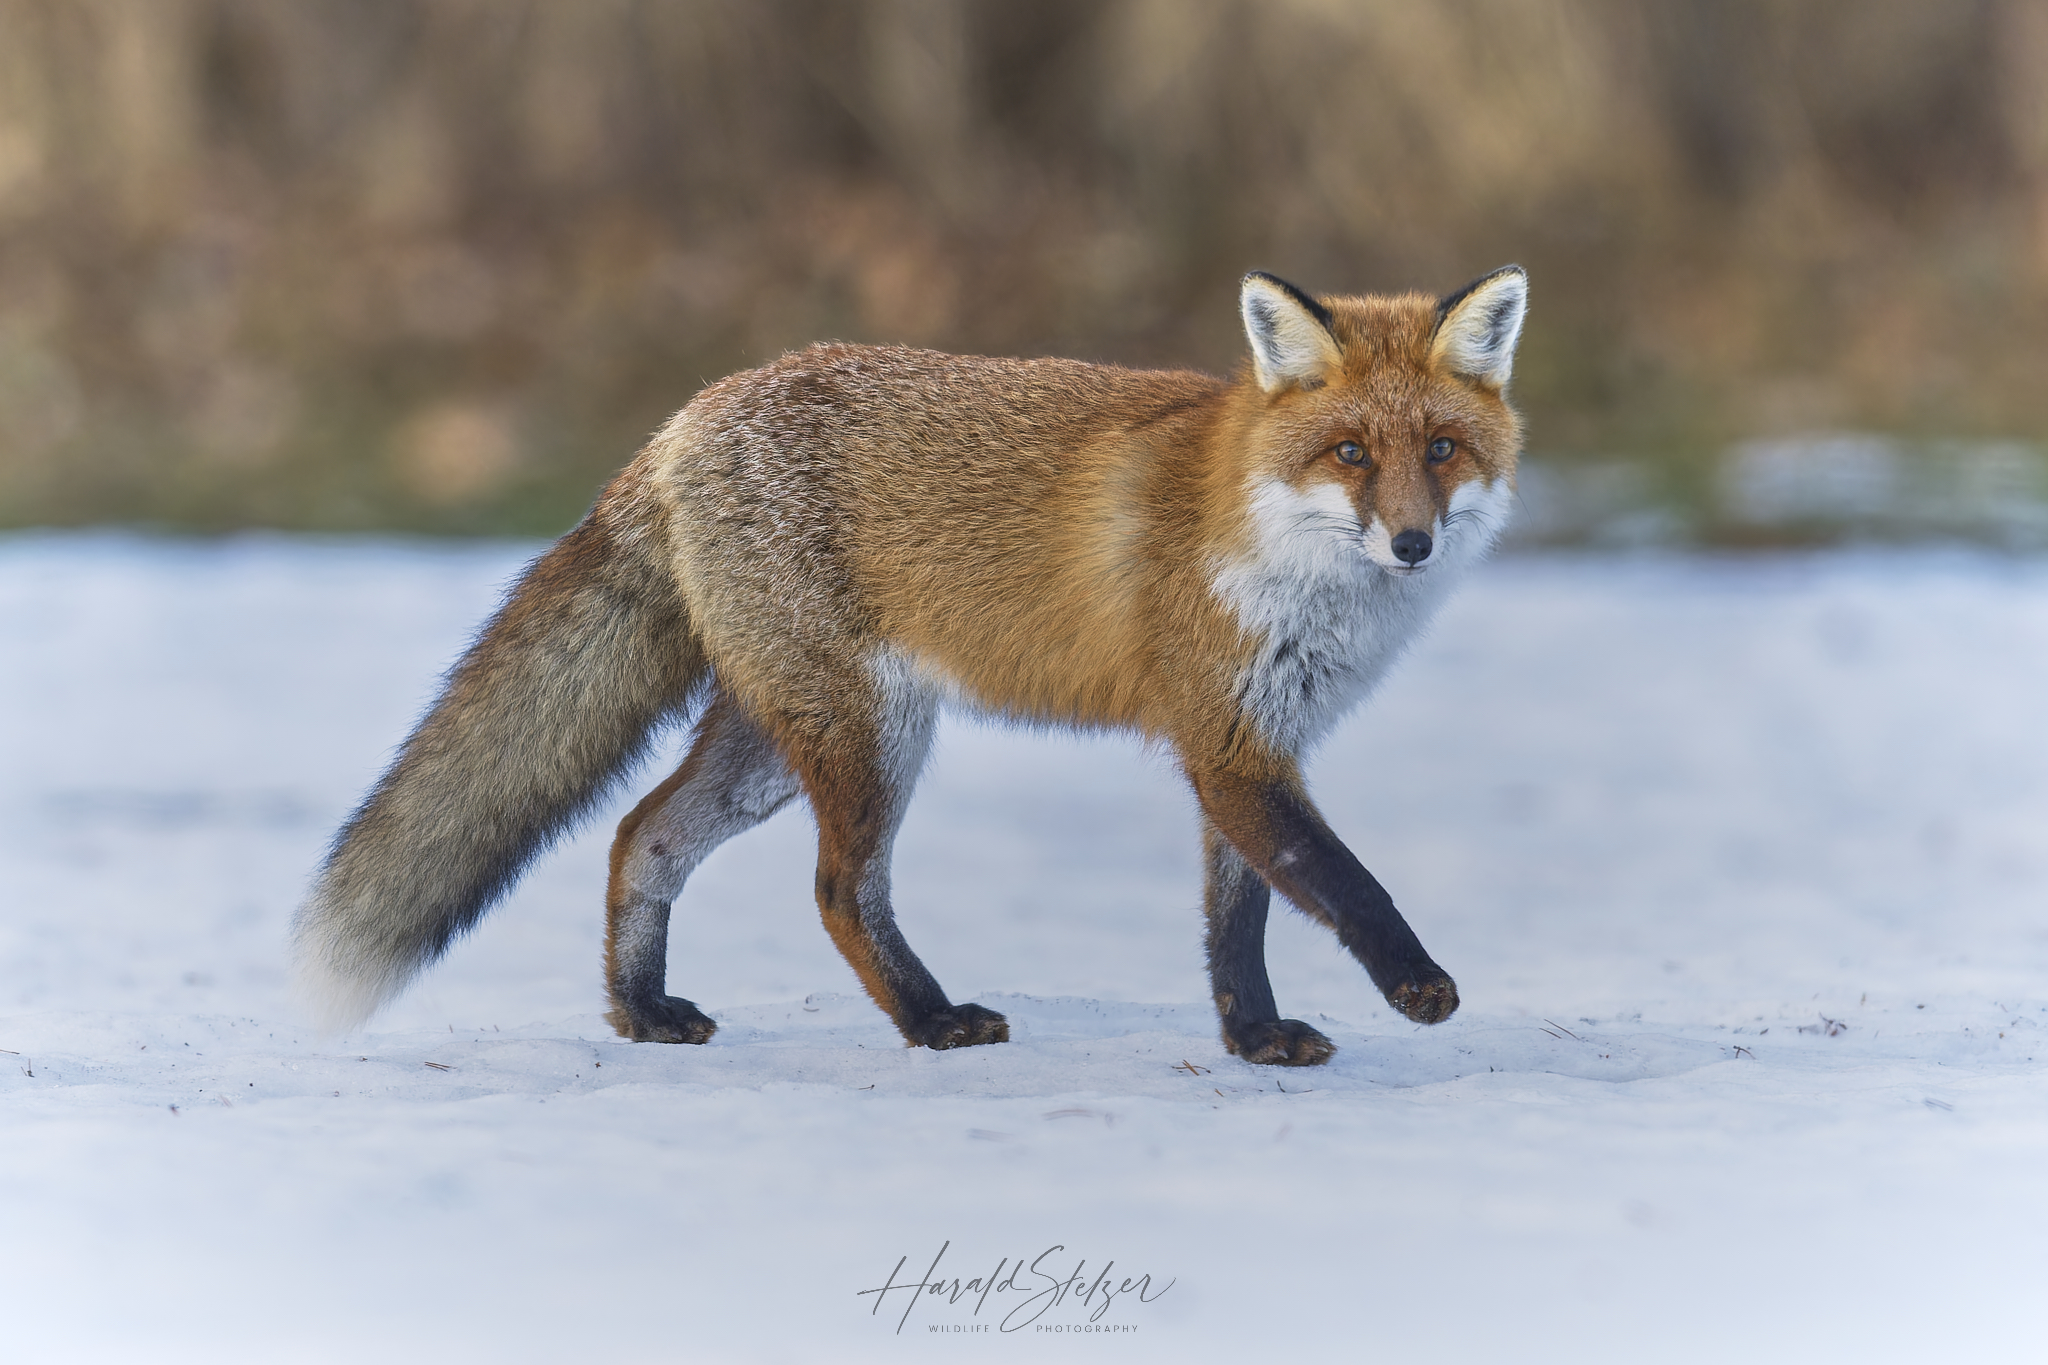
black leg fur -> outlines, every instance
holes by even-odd
[[[1214,827],[1204,822],[1206,943],[1209,971],[1224,1044],[1231,1053],[1253,1063],[1301,1066],[1324,1064],[1336,1049],[1327,1037],[1301,1021],[1280,1019],[1271,989],[1264,960],[1264,937],[1270,897],[1269,886]]]
[[[1384,889],[1340,841],[1305,798],[1286,780],[1260,780],[1225,771],[1191,774],[1204,811],[1257,873],[1306,913],[1333,930],[1396,1010],[1416,1022],[1435,1023],[1449,1017],[1460,1003],[1454,982],[1429,956]]]

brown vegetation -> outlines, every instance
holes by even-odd
[[[1229,367],[1241,351],[1232,308],[1237,276],[1260,266],[1322,291],[1447,288],[1508,259],[1529,266],[1536,294],[1517,384],[1538,453],[1679,457],[1750,436],[1845,427],[1927,434],[2048,434],[2048,13],[2021,0],[1478,0],[1426,5],[1400,0],[576,0],[0,0],[0,523],[149,520],[172,524],[559,530],[640,439],[705,380],[817,338],[900,341],[961,350]]]

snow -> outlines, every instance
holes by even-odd
[[[1128,742],[949,727],[899,846],[895,887],[907,936],[951,993],[1007,1012],[1012,1043],[946,1053],[902,1049],[815,922],[808,817],[790,811],[712,857],[677,906],[670,982],[722,1022],[706,1048],[622,1043],[600,1020],[601,890],[610,823],[660,772],[652,765],[396,1007],[342,1040],[307,1033],[284,982],[286,921],[324,845],[530,546],[252,538],[209,543],[37,533],[0,544],[0,1232],[10,1361],[870,1361],[1046,1353],[1081,1335],[1116,1360],[1897,1360],[2030,1349],[2048,1231],[2048,732],[2048,563],[1952,551],[1753,558],[1511,555],[1487,567],[1311,769],[1318,801],[1461,985],[1463,1011],[1434,1029],[1398,1019],[1322,930],[1281,912],[1270,937],[1277,996],[1341,1046],[1321,1070],[1254,1069],[1222,1053],[1201,974],[1195,822],[1167,761]],[[920,1279],[943,1247],[936,1278],[981,1281],[954,1297],[875,1288]],[[1032,1300],[1082,1262],[1078,1286]]]

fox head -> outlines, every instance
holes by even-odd
[[[1284,524],[1288,533],[1336,534],[1382,571],[1404,577],[1485,552],[1505,520],[1520,441],[1519,421],[1504,396],[1526,308],[1527,280],[1520,266],[1492,271],[1446,297],[1314,297],[1271,275],[1256,271],[1243,279],[1239,305],[1253,361],[1244,382],[1251,411],[1244,437],[1254,472],[1254,512],[1275,524],[1261,528],[1263,539]]]

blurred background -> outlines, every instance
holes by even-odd
[[[1540,543],[1766,544],[1931,537],[2048,546],[2048,7],[2020,0],[1092,0],[0,0],[0,524],[552,533],[567,526],[649,431],[707,380],[825,337],[1224,370],[1238,362],[1234,283],[1257,266],[1321,292],[1444,290],[1511,259],[1530,268],[1534,305],[1515,385],[1532,433],[1522,538]]]

